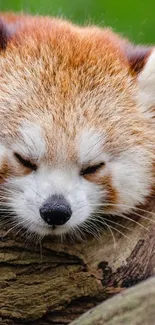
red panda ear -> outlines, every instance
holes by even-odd
[[[143,69],[147,61],[147,60],[151,53],[153,49],[153,47],[141,46],[135,46],[131,44],[127,43],[126,43],[124,47],[127,59],[129,63],[131,69],[131,73],[132,72],[136,74],[139,74]]]
[[[154,116],[155,98],[155,47],[139,46],[135,46],[127,42],[124,42],[123,46],[130,68],[131,73],[136,77],[137,77],[137,81],[139,90],[137,94],[139,103],[142,110]]]
[[[137,79],[138,89],[139,89],[137,94],[139,103],[143,111],[147,112],[147,114],[150,113],[154,115],[155,99],[155,47],[136,46],[129,44],[125,43],[124,48],[126,55],[130,68],[131,73],[137,77]]]
[[[150,55],[147,55],[146,61],[144,66],[140,73],[139,73],[137,81],[138,81],[139,88],[140,102],[146,109],[149,108],[153,108],[154,111],[155,105],[155,48],[150,51]]]
[[[7,46],[7,44],[12,34],[11,26],[9,24],[5,23],[3,19],[1,17],[0,20],[0,50],[5,50]]]

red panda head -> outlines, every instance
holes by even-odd
[[[152,114],[155,101],[155,64],[155,52],[151,49],[135,48],[108,29],[100,29],[96,27],[79,27],[61,20],[39,17],[24,17],[14,22],[16,29],[8,38],[7,28],[14,25],[5,16],[6,26],[1,26],[0,59],[0,177],[2,202],[8,205],[18,224],[42,235],[51,234],[61,234],[72,231],[78,227],[84,228],[94,216],[109,214],[118,215],[124,213],[130,213],[138,204],[144,204],[151,194],[154,181],[154,135]]]

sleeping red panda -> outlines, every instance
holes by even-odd
[[[17,16],[13,14],[6,14],[1,16],[0,31],[0,151],[0,179],[1,205],[8,208],[11,212],[15,221],[29,231],[44,235],[50,234],[57,235],[75,231],[77,227],[84,227],[94,216],[128,214],[137,206],[146,202],[152,193],[154,184],[154,157],[155,135],[152,116],[155,103],[155,51],[151,48],[135,47],[108,28],[102,29],[94,26],[80,27],[64,20],[46,17]]]

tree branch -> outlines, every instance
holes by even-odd
[[[143,218],[130,223],[127,219],[124,225],[121,220],[117,219],[115,220],[131,230],[114,225],[120,230],[117,232],[113,229],[116,242],[116,247],[114,248],[113,238],[109,229],[103,231],[99,240],[88,236],[83,242],[75,242],[69,241],[62,244],[58,241],[52,238],[47,238],[42,242],[41,246],[26,242],[24,236],[20,236],[12,231],[8,232],[5,227],[1,228],[0,233],[2,239],[0,243],[0,315],[1,319],[0,324],[5,325],[27,324],[31,325],[67,324],[89,309],[95,306],[100,302],[111,297],[115,294],[124,291],[124,289],[149,277],[154,274],[155,258],[155,225],[145,218],[151,218],[149,213]],[[138,225],[139,221],[142,226]]]

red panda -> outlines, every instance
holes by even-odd
[[[44,236],[49,234],[58,235],[75,231],[79,227],[83,228],[94,219],[105,214],[116,215],[131,213],[136,206],[146,203],[153,190],[154,182],[154,158],[155,134],[153,124],[153,110],[155,103],[155,52],[153,48],[135,47],[109,29],[92,26],[80,27],[64,20],[46,17],[17,16],[13,14],[2,14],[0,24],[0,181],[1,205],[9,209],[13,215],[14,221],[28,230]]]

